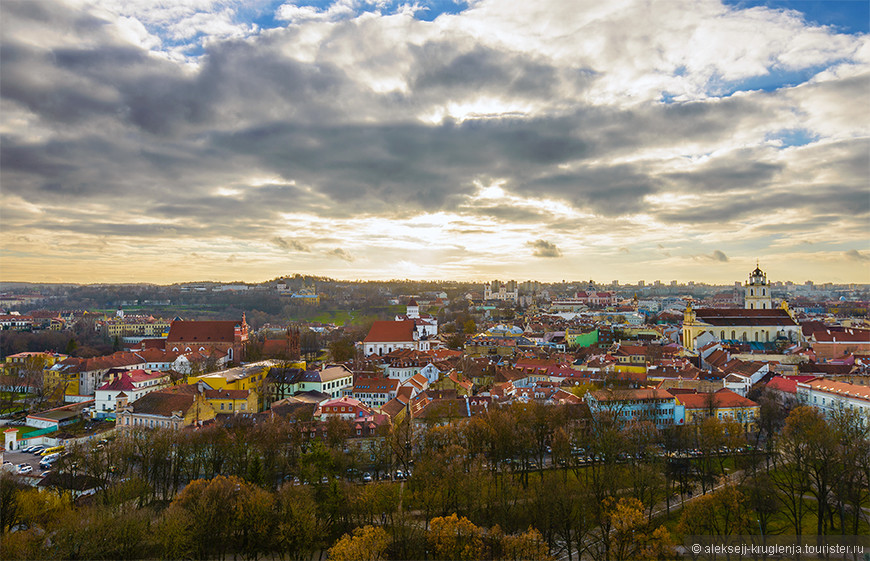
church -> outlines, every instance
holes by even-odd
[[[690,304],[685,310],[682,331],[684,348],[695,352],[697,339],[706,332],[721,342],[768,343],[779,341],[800,342],[802,338],[801,329],[787,303],[783,302],[780,307],[773,307],[768,276],[757,266],[744,286],[744,308],[705,308],[693,309]]]

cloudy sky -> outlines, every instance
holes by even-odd
[[[870,51],[868,2],[774,2],[701,0],[613,1],[518,0],[397,3],[361,0],[303,3],[264,0],[3,0],[0,6],[0,281],[171,282],[206,279],[260,281],[297,272],[347,279],[568,279],[729,282],[745,279],[757,260],[772,280],[870,282]]]

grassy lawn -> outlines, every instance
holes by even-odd
[[[795,535],[793,523],[789,518],[784,506],[780,511],[774,514],[769,522],[767,533],[771,535]],[[815,536],[817,529],[816,503],[813,497],[805,497],[805,515],[801,523],[802,535],[809,536]],[[680,536],[676,530],[682,510],[672,508],[670,516],[666,518],[662,516],[657,519],[657,524],[662,524],[675,536]],[[834,520],[835,527],[828,529],[828,535],[851,535],[850,519],[846,519],[847,527],[845,531],[839,527],[839,518],[835,515]],[[858,534],[863,535],[870,534],[870,527],[862,518]],[[760,534],[760,529],[756,524],[752,529],[752,534]],[[754,520],[755,515],[753,511],[752,515]]]
[[[12,428],[16,428],[18,432],[16,437],[19,439],[25,438],[27,434],[40,430],[40,429],[32,427],[26,426],[20,427],[10,427]]]

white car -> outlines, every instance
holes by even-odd
[[[17,468],[17,473],[20,474],[24,474],[32,472],[33,468],[28,464],[20,464]]]

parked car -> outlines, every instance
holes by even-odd
[[[363,475],[363,481],[367,483],[370,482],[372,482],[372,476],[370,473],[366,472]]]
[[[35,455],[40,455],[46,448],[45,446],[41,445],[37,445],[29,452]]]
[[[32,472],[33,468],[28,464],[19,464],[17,469],[17,473],[20,474],[24,474]]]

